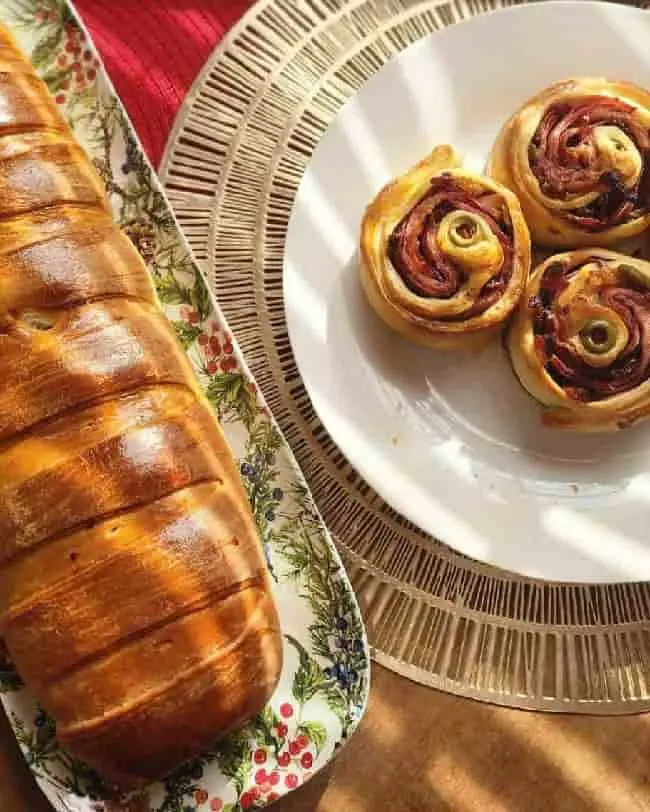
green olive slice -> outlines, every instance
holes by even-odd
[[[580,331],[580,338],[585,350],[590,353],[597,354],[603,354],[609,351],[615,346],[618,334],[616,326],[610,322],[604,319],[593,319],[585,324]]]

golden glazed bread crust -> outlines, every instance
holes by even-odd
[[[639,121],[646,129],[650,128],[650,92],[627,82],[609,80],[605,78],[578,77],[564,80],[551,85],[524,103],[502,128],[492,148],[487,164],[487,174],[517,194],[533,240],[543,246],[563,248],[576,248],[586,246],[607,246],[642,233],[650,224],[650,212],[646,209],[639,215],[611,227],[591,232],[568,221],[565,216],[568,204],[553,199],[543,194],[529,163],[529,145],[548,107],[553,104],[595,95],[618,99],[636,108]],[[640,156],[643,163],[646,156]]]
[[[369,302],[380,318],[393,329],[413,342],[440,349],[479,347],[496,335],[518,302],[530,265],[530,241],[527,228],[515,195],[492,180],[462,170],[460,157],[449,145],[440,145],[410,170],[385,186],[367,207],[361,226],[359,253],[359,264],[362,284]],[[408,287],[392,265],[388,255],[388,242],[395,228],[427,192],[433,178],[440,177],[443,172],[470,189],[488,190],[500,196],[507,210],[513,233],[512,273],[506,288],[498,301],[481,314],[463,318],[461,313],[452,321],[454,302],[448,299],[421,296]]]
[[[112,220],[102,183],[32,68],[6,31],[0,30],[0,441],[0,636],[23,679],[57,721],[57,736],[74,754],[123,787],[162,777],[259,711],[271,695],[281,670],[282,650],[278,618],[255,525],[233,456],[169,323],[159,309],[149,275],[138,252]]]

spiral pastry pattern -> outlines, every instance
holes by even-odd
[[[525,103],[508,121],[497,138],[488,161],[488,175],[517,193],[534,242],[551,247],[576,247],[607,245],[640,234],[650,223],[650,93],[632,84],[597,78],[577,78],[556,83]]]
[[[521,295],[530,266],[530,238],[517,199],[511,192],[489,179],[461,170],[459,157],[451,147],[444,145],[437,148],[414,168],[382,189],[366,210],[361,229],[360,264],[362,282],[371,305],[387,324],[413,341],[430,346],[448,348],[480,345],[494,335],[514,309]]]
[[[650,264],[606,249],[582,249],[552,256],[535,269],[507,336],[507,345],[514,370],[523,386],[545,407],[544,420],[546,424],[582,430],[608,430],[626,427],[650,415]]]

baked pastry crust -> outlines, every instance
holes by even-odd
[[[577,77],[557,82],[526,101],[501,129],[488,158],[486,173],[510,189],[518,196],[534,242],[549,247],[609,246],[643,232],[650,223],[650,93],[634,84],[597,77]]]
[[[544,407],[543,422],[547,425],[582,431],[609,431],[623,428],[650,416],[650,264],[606,249],[588,248],[551,256],[533,271],[521,303],[507,333],[506,343],[514,371],[522,385]]]
[[[260,711],[276,686],[282,663],[282,636],[258,533],[232,452],[170,325],[159,308],[148,270],[132,243],[113,221],[103,185],[35,71],[6,30],[0,30],[0,380],[0,636],[25,683],[56,722],[59,742],[123,789],[160,778]]]
[[[443,349],[478,347],[490,340],[500,329],[518,302],[530,267],[530,238],[517,199],[511,192],[494,181],[462,169],[460,156],[450,145],[440,145],[414,167],[385,186],[366,209],[361,226],[359,260],[362,284],[371,306],[389,326],[410,340],[428,346]]]

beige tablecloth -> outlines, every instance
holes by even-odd
[[[370,706],[361,727],[329,770],[313,779],[310,784],[272,807],[277,812],[418,812],[446,810],[465,812],[632,812],[650,809],[650,714],[611,718],[538,714],[498,708],[436,692],[375,666]],[[47,812],[50,808],[36,788],[4,718],[0,725],[0,812]]]

